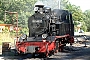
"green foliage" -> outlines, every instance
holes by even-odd
[[[82,27],[81,27],[85,32],[87,29],[86,23],[83,24],[84,20],[85,20],[85,16],[79,6],[74,5],[72,4],[67,0],[62,0],[63,9],[69,10],[72,14],[73,19],[75,28],[77,27],[78,23],[75,21],[78,21],[82,23]]]
[[[84,13],[85,16],[83,17],[85,17],[84,20],[85,23],[87,27],[87,31],[89,31],[90,33],[90,10],[86,10]]]
[[[34,8],[34,4],[35,4],[37,0],[0,0],[0,24],[4,23],[7,24],[11,24],[16,25],[17,19],[18,18],[18,22],[18,26],[22,28],[20,31],[18,31],[19,36],[21,34],[28,34],[28,27],[27,29],[28,25],[27,26],[28,21],[27,23],[29,17],[34,13],[33,8]],[[11,31],[10,34],[12,36],[17,36],[16,31]],[[9,14],[8,12],[18,12],[18,17],[17,17],[16,18],[16,14]],[[3,31],[3,33],[8,33],[9,32],[7,26]],[[5,18],[5,11],[8,11],[6,14],[6,21]]]
[[[13,30],[11,31],[10,32],[10,36],[14,37],[17,36],[16,32],[17,31]]]
[[[0,33],[0,44],[1,46],[2,42],[12,42],[10,43],[14,44],[14,38],[16,38],[11,35],[10,34],[9,32],[5,33]]]
[[[4,24],[4,22],[2,21],[0,21],[0,24]]]
[[[4,27],[6,28],[4,29],[3,30],[4,33],[8,33],[9,32],[8,27]]]
[[[29,31],[28,28],[22,28],[19,32],[19,34],[27,34],[27,36]]]
[[[82,21],[83,19],[83,13],[79,6],[72,5],[68,0],[62,0],[62,2],[64,6],[63,8],[70,11],[72,14],[74,22],[75,21]]]
[[[14,24],[14,22],[16,19],[17,18],[15,14],[12,14],[6,13],[6,22],[4,19],[5,10],[11,12],[18,12],[18,18],[19,22],[18,22],[20,27],[25,26],[26,28],[27,24],[27,21],[29,16],[30,16],[34,13],[33,10],[34,5],[37,0],[1,0],[0,3],[0,13],[1,11],[0,16],[0,21],[4,21],[4,23],[10,24]],[[24,24],[24,22],[25,22],[25,23]]]
[[[6,22],[4,18],[5,18],[4,13],[5,15],[5,9],[7,11],[14,12],[18,12],[18,23],[19,27],[23,28],[21,32],[25,33],[29,32],[26,30],[29,30],[25,28],[27,28],[27,24],[28,22],[27,21],[29,16],[30,16],[35,12],[33,11],[34,5],[38,0],[0,0],[0,23],[4,23],[17,25],[16,24],[16,18],[17,18],[15,14],[12,14],[6,13]],[[90,31],[90,25],[89,27],[90,19],[90,10],[87,10],[83,13],[80,7],[72,4],[68,1],[70,0],[61,0],[61,4],[60,2],[61,6],[61,9],[69,10],[72,14],[74,23],[76,28],[77,25],[79,24],[74,21],[78,21],[82,22],[83,25],[82,24],[82,29],[85,31]],[[54,1],[50,0],[39,0],[42,1],[48,6],[54,9],[54,8],[58,8],[59,7],[58,4],[59,1],[57,0],[52,0]],[[84,21],[86,23],[83,24]]]

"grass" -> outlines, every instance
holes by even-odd
[[[12,37],[9,32],[7,33],[0,33],[0,45],[2,45],[2,42],[11,42],[13,45],[14,41],[14,37],[15,38],[12,34]]]

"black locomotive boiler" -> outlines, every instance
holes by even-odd
[[[68,43],[72,44],[73,42],[74,44],[74,37],[73,39],[74,33],[74,26],[72,18],[72,14],[68,11],[66,10],[62,10],[58,9],[50,10],[52,9],[48,7],[44,7],[44,5],[35,5],[35,13],[31,16],[30,16],[28,20],[29,36],[25,35],[25,34],[21,36],[19,40],[16,43],[16,47],[19,54],[33,54],[33,56],[39,56],[46,57],[51,55],[55,53],[56,52],[63,51],[63,47]]]

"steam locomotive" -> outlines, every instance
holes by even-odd
[[[29,35],[28,37],[26,34],[22,35],[16,43],[16,48],[19,54],[33,54],[33,56],[40,56],[45,57],[50,56],[55,53],[61,51],[63,51],[63,47],[66,46],[67,43],[71,43],[70,44],[74,43],[74,37],[73,39],[74,33],[74,25],[72,19],[72,14],[69,12],[70,11],[57,9],[51,10],[52,9],[48,7],[44,7],[44,5],[35,5],[35,10],[34,8],[35,14],[33,14],[33,15],[29,17],[28,21]]]

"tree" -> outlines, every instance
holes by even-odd
[[[5,23],[5,24],[13,24],[16,25],[16,19],[17,18],[15,14],[9,14],[9,13],[6,13],[6,20],[4,20],[5,9],[6,11],[9,11],[9,12],[18,12],[18,26],[21,27],[24,34],[24,32],[27,33],[28,32],[28,29],[27,28],[28,26],[27,24],[29,23],[27,22],[28,21],[28,17],[30,17],[35,12],[33,11],[34,5],[36,3],[37,0],[0,0],[0,23]],[[24,29],[25,31],[23,31]],[[26,29],[26,30],[25,29]],[[20,31],[21,31],[21,30]],[[27,31],[26,31],[27,30]]]
[[[24,27],[25,26],[26,27],[27,26],[27,21],[29,16],[30,16],[35,12],[33,12],[33,8],[35,3],[37,0],[2,0],[0,1],[0,11],[2,12],[0,13],[0,19],[1,21],[4,21],[4,13],[5,13],[5,9],[6,11],[10,11],[10,12],[18,12],[18,21],[19,21],[19,26]],[[15,18],[16,18],[15,15],[8,14],[8,13],[6,14],[6,21],[4,23],[7,23],[8,24],[8,23],[11,23],[12,24],[12,19],[16,20]],[[25,25],[26,25],[26,26]]]
[[[84,22],[85,22],[87,27],[87,31],[89,31],[90,33],[90,10],[86,10],[83,14],[84,14]]]
[[[18,12],[18,19],[19,23],[18,21],[20,27],[24,27],[27,28],[27,23],[28,17],[32,15],[34,12],[33,10],[34,6],[34,4],[38,1],[36,0],[0,0],[0,13],[1,11],[0,16],[0,23],[9,23],[13,24],[15,20],[16,21],[15,17],[16,19],[15,15],[13,15],[9,14],[11,15],[7,14],[6,17],[6,21],[4,21],[4,17],[5,9],[7,11],[14,12]],[[70,0],[61,0],[60,6],[61,4],[61,9],[69,10],[72,14],[73,18],[73,20],[74,22],[77,21],[83,22],[82,23],[83,24],[85,25],[82,26],[84,30],[84,28],[87,29],[83,26],[88,26],[88,31],[90,31],[88,23],[87,25],[86,23],[90,22],[89,21],[89,17],[90,19],[89,14],[90,16],[89,12],[85,12],[83,15],[83,13],[79,6],[73,5],[68,1]],[[54,8],[58,9],[59,7],[59,0],[52,0],[54,1],[50,0],[41,0],[39,1],[43,1],[45,4],[53,9],[56,9]],[[75,27],[77,25],[75,22],[74,25],[75,23]],[[85,20],[85,23],[83,23],[84,22]],[[13,23],[12,21],[13,19]]]
[[[62,5],[61,3],[63,9],[70,11],[72,14],[73,19],[75,28],[76,28],[78,24],[77,25],[77,21],[78,21],[82,23],[82,27],[81,27],[85,32],[87,28],[85,23],[84,22],[85,17],[82,11],[79,6],[73,5],[67,0],[63,0],[61,1]]]

